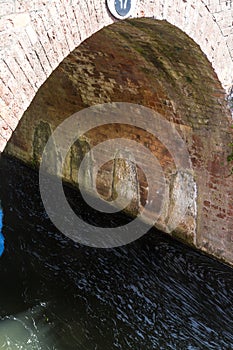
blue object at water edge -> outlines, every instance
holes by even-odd
[[[2,233],[3,221],[3,213],[1,207],[0,210],[0,257],[3,254],[4,250],[4,237]]]

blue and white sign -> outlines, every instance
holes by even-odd
[[[135,10],[137,0],[107,0],[107,3],[109,10],[113,16],[119,19],[124,19],[128,18],[132,16]]]

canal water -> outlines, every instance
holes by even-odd
[[[2,254],[0,261],[0,349],[9,349],[106,350],[116,349],[129,350],[176,349],[180,350],[209,349],[233,349],[233,270],[227,266],[216,261],[171,239],[167,236],[153,229],[139,240],[125,247],[104,250],[90,248],[76,244],[64,236],[52,225],[43,208],[38,188],[38,174],[17,161],[1,157],[0,165],[0,195],[2,210],[1,218],[2,222],[0,244]],[[66,192],[67,196],[79,215],[93,224],[118,225],[129,220],[122,215],[111,217],[95,213],[86,206],[79,194],[67,188]]]

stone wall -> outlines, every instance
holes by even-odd
[[[106,6],[106,1],[94,0],[35,0],[30,1],[10,0],[0,0],[0,46],[1,51],[0,62],[0,70],[1,74],[0,85],[1,96],[0,101],[1,110],[0,127],[0,152],[4,149],[7,142],[11,136],[24,112],[30,104],[37,91],[60,62],[82,42],[102,28],[113,23],[114,19],[110,14]],[[233,66],[232,59],[232,1],[208,0],[162,0],[156,1],[138,0],[134,15],[134,17],[146,17],[166,20],[188,34],[201,48],[212,64],[221,83],[228,93],[232,83]]]
[[[34,166],[39,165],[43,147],[52,131],[66,118],[78,111],[95,104],[109,102],[128,102],[140,104],[150,108],[159,113],[175,127],[185,142],[192,162],[193,174],[183,174],[181,169],[175,169],[173,158],[164,145],[153,136],[138,128],[120,124],[100,127],[91,131],[73,145],[68,155],[63,175],[65,179],[73,184],[77,184],[77,175],[82,156],[92,147],[98,143],[110,138],[123,137],[142,143],[156,156],[162,166],[169,189],[162,216],[156,227],[166,231],[166,225],[173,210],[174,197],[182,207],[182,201],[191,202],[186,217],[172,234],[228,262],[233,264],[232,245],[233,236],[232,179],[229,175],[229,169],[226,160],[229,149],[228,144],[232,138],[232,131],[230,127],[230,114],[226,104],[225,94],[211,65],[196,43],[184,33],[165,21],[142,19],[117,23],[97,33],[74,50],[59,66],[40,89],[29,108],[24,114],[6,150],[9,154],[14,155]],[[114,193],[118,183],[122,180],[122,190],[126,196],[133,197],[132,206],[127,209],[133,215],[145,204],[147,194],[147,184],[144,174],[134,163],[133,159],[127,163],[120,161],[116,153],[115,160],[106,164],[100,170],[97,183],[98,192],[107,200],[114,198]],[[90,170],[93,164],[90,158]]]

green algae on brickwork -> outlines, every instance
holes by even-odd
[[[210,75],[211,64],[203,53],[198,45],[182,31],[165,21],[157,21],[146,19],[123,21],[118,26],[114,25],[110,28],[119,34],[119,41],[123,39],[135,52],[135,57],[141,56],[142,64],[138,67],[141,72],[147,76],[149,80],[157,79],[166,90],[171,100],[180,102],[175,103],[178,114],[182,113],[189,125],[198,129],[213,122],[213,120],[206,111],[207,109],[211,110],[216,103],[215,97],[213,95],[217,86],[216,82]]]

